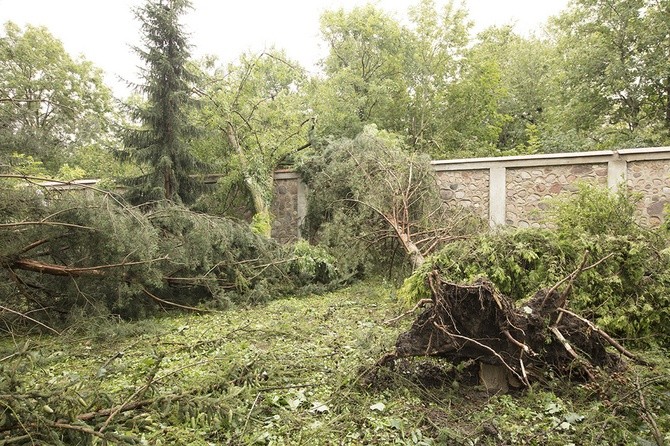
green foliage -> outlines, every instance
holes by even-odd
[[[7,168],[5,173],[15,173],[21,175],[44,177],[49,177],[49,174],[43,163],[43,162],[36,160],[33,156],[22,153],[13,152],[8,158]]]
[[[264,236],[252,232],[247,224],[195,212],[165,202],[155,203],[146,212],[127,206],[116,195],[100,192],[58,192],[27,187],[7,187],[0,187],[0,253],[0,296],[7,308],[46,322],[61,325],[81,311],[93,314],[116,314],[126,318],[138,318],[158,309],[153,295],[167,302],[159,305],[198,305],[221,306],[260,303],[304,287],[325,288],[337,282],[338,272],[333,259],[322,250],[299,244],[296,248],[282,246]],[[2,317],[11,323],[30,321],[10,312],[3,312]]]
[[[581,233],[592,236],[605,235],[635,235],[639,232],[636,221],[636,213],[639,197],[631,193],[623,184],[616,193],[612,193],[608,189],[588,183],[577,183],[577,191],[573,194],[559,196],[549,200],[548,221],[556,227],[563,234],[569,234],[573,232],[577,235]]]
[[[431,299],[431,291],[425,279],[425,275],[421,272],[425,270],[422,268],[411,275],[404,280],[401,287],[398,289],[397,296],[398,299],[404,307],[411,307],[419,301],[423,299]]]
[[[289,59],[283,51],[272,49],[259,54],[243,54],[236,62],[224,67],[212,67],[215,61],[207,60],[200,64],[201,80],[206,86],[200,91],[203,105],[192,113],[201,130],[193,145],[194,151],[198,158],[225,176],[218,183],[216,193],[222,200],[218,203],[206,198],[200,203],[218,212],[242,208],[244,212],[251,212],[261,225],[255,227],[270,235],[269,211],[273,195],[273,173],[280,165],[300,156],[302,151],[311,145],[311,131],[314,125],[306,104],[306,73],[296,62]]]
[[[0,164],[7,163],[14,153],[19,153],[42,163],[53,176],[64,162],[72,163],[72,158],[85,146],[92,145],[100,148],[111,139],[110,123],[114,120],[111,91],[104,85],[101,71],[83,58],[74,59],[64,49],[62,43],[51,35],[46,28],[27,25],[24,29],[11,22],[6,22],[0,36]]]
[[[400,266],[400,275],[412,260],[410,252],[402,246],[412,243],[411,234],[434,230],[439,244],[439,229],[451,226],[454,235],[463,229],[456,223],[447,222],[438,193],[434,174],[426,157],[405,151],[402,143],[397,136],[378,130],[373,126],[368,126],[354,139],[335,140],[301,168],[303,179],[311,190],[319,191],[309,196],[305,230],[309,239],[329,247],[339,260],[346,275],[359,276],[370,273],[390,273],[394,265]],[[407,234],[408,238],[402,241],[399,234]]]
[[[268,211],[261,213],[256,213],[252,218],[251,229],[254,233],[263,235],[270,236],[271,232],[271,216]]]
[[[292,276],[296,278],[297,283],[303,286],[310,284],[329,284],[339,279],[339,275],[336,259],[331,255],[323,247],[310,245],[306,240],[300,240],[293,245],[293,258],[290,265],[289,271]]]
[[[502,293],[517,301],[529,297],[541,288],[549,288],[579,269],[583,262],[594,267],[584,269],[574,281],[569,299],[571,308],[590,318],[612,334],[641,342],[657,342],[666,346],[670,341],[668,299],[670,257],[666,248],[668,240],[660,234],[635,225],[635,200],[623,190],[616,194],[589,185],[581,185],[575,195],[556,199],[550,210],[548,223],[554,229],[503,229],[448,245],[416,274],[422,278],[435,267],[450,281],[468,283],[480,277],[486,277],[493,281]],[[412,302],[422,298],[424,290],[420,286],[419,278],[410,279],[406,288]]]
[[[143,83],[137,87],[146,97],[146,102],[131,109],[131,119],[138,125],[125,131],[124,144],[131,150],[122,152],[138,164],[149,166],[149,173],[136,178],[131,182],[134,187],[127,195],[132,202],[141,203],[164,199],[188,203],[195,201],[199,192],[199,182],[191,176],[204,168],[190,151],[189,142],[195,131],[188,119],[188,108],[192,102],[191,89],[195,76],[188,70],[189,47],[185,33],[179,20],[190,6],[189,0],[168,0],[165,4],[161,1],[147,0],[144,6],[135,12],[142,25],[144,47],[135,49],[147,66],[143,74]]]
[[[57,446],[102,443],[89,432],[101,430],[109,444],[195,445],[226,444],[392,445],[498,444],[648,444],[653,435],[639,405],[639,388],[661,433],[670,431],[668,356],[657,351],[657,369],[630,365],[630,376],[601,376],[598,389],[558,381],[511,395],[488,395],[480,389],[463,385],[459,370],[439,361],[417,362],[391,369],[378,369],[378,380],[372,386],[366,377],[380,356],[393,347],[399,328],[383,323],[398,311],[390,296],[393,290],[375,283],[365,283],[335,293],[279,300],[261,307],[202,315],[180,315],[129,323],[111,319],[88,319],[82,326],[59,337],[36,336],[21,340],[5,337],[0,340],[0,419],[5,439],[30,435],[30,439],[16,444],[44,443]],[[112,417],[104,409],[117,408],[126,401],[129,405]],[[89,429],[68,430],[64,424]],[[77,416],[94,413],[88,420]]]
[[[550,103],[548,134],[557,135],[564,131],[576,131],[584,145],[601,149],[611,149],[663,145],[670,140],[670,96],[668,92],[668,48],[667,37],[670,24],[667,19],[669,5],[667,0],[655,2],[640,0],[617,0],[606,2],[591,0],[580,0],[572,3],[568,9],[552,21],[552,31],[561,60],[552,73],[554,93],[548,97]]]

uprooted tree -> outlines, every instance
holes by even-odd
[[[385,356],[378,362],[382,365],[391,364],[398,359],[416,356],[428,356],[445,358],[454,363],[476,360],[480,368],[480,381],[490,390],[505,391],[510,387],[526,387],[550,370],[557,375],[580,379],[595,379],[596,368],[620,368],[621,358],[605,349],[608,345],[613,346],[619,354],[641,361],[596,325],[566,308],[571,283],[560,293],[556,287],[539,291],[521,307],[516,306],[510,299],[499,292],[491,282],[482,280],[470,285],[459,285],[446,280],[434,269],[427,278],[431,293],[430,306],[419,315],[409,331],[400,335],[394,352]]]
[[[571,196],[557,198],[549,209],[551,229],[512,229],[495,231],[450,244],[433,257],[424,267],[407,280],[399,294],[418,304],[408,314],[420,307],[426,307],[409,330],[398,338],[395,351],[380,360],[380,364],[394,364],[398,359],[416,356],[446,357],[452,364],[473,361],[481,365],[480,378],[490,388],[503,389],[510,385],[526,386],[551,374],[592,381],[602,369],[619,369],[625,357],[641,362],[616,340],[625,338],[627,343],[667,345],[670,333],[668,326],[668,264],[667,238],[660,233],[640,227],[634,217],[636,210],[635,199],[624,189],[616,193],[583,184]]]

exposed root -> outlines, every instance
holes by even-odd
[[[487,366],[487,371],[496,370],[512,384],[530,386],[533,378],[529,370],[549,370],[558,375],[576,379],[595,381],[597,368],[617,367],[622,358],[607,351],[606,346],[611,345],[623,355],[641,361],[588,320],[564,308],[569,290],[558,291],[558,286],[537,292],[522,308],[517,308],[511,300],[497,291],[489,281],[480,280],[471,285],[459,285],[443,280],[437,270],[428,274],[427,283],[432,293],[431,304],[417,318],[409,330],[398,337],[395,351],[380,359],[377,365],[391,365],[398,359],[415,356],[430,356],[446,358],[454,363],[474,360]],[[562,282],[570,284],[579,272],[592,268],[583,261],[581,267]]]

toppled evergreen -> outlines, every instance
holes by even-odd
[[[190,309],[204,306],[218,308],[231,305],[262,302],[302,287],[327,284],[337,277],[332,258],[322,251],[308,246],[283,246],[250,230],[247,224],[193,212],[186,208],[165,202],[157,202],[143,209],[127,205],[116,195],[99,191],[71,194],[34,188],[16,188],[6,184],[0,188],[0,295],[3,303],[2,318],[14,322],[58,324],[75,314],[110,313],[132,318],[140,317],[160,307]]]
[[[555,200],[550,210],[549,229],[504,229],[450,244],[407,281],[400,293],[405,298],[428,306],[418,317],[410,330],[399,336],[394,352],[380,361],[384,364],[409,356],[442,356],[457,364],[466,361],[497,367],[504,385],[509,381],[529,385],[536,379],[552,374],[593,380],[599,368],[619,368],[619,355],[632,356],[616,339],[623,339],[625,344],[668,346],[670,339],[670,257],[664,232],[638,226],[635,222],[636,201],[624,190],[616,194],[590,186],[581,186],[574,195]]]

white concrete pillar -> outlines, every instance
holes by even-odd
[[[625,184],[627,180],[627,164],[626,160],[617,156],[608,162],[608,185],[609,189],[613,192],[617,192],[621,183]]]
[[[493,227],[506,224],[506,167],[491,167],[489,173],[489,223],[491,227]]]

